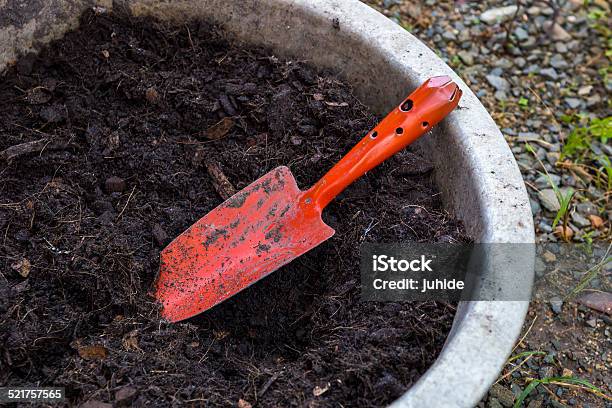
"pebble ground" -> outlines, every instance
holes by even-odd
[[[515,156],[529,193],[538,242],[546,244],[548,248],[555,243],[573,243],[593,250],[593,258],[604,257],[610,242],[612,166],[612,127],[610,95],[612,91],[612,71],[609,64],[612,54],[612,16],[609,2],[599,0],[499,1],[446,1],[364,0],[423,41],[460,75],[478,96],[499,126]],[[532,302],[521,339],[498,381],[480,403],[478,407],[612,407],[611,391],[612,387],[612,320],[609,315],[579,302],[545,298],[536,294]],[[585,288],[608,293],[609,308],[611,267],[610,263],[602,265],[588,281]],[[533,380],[541,381],[520,405],[517,398]],[[536,265],[538,274],[545,269],[546,257],[540,257]],[[587,381],[600,391],[587,390],[590,386],[577,381]],[[586,271],[575,271],[579,280],[586,276]],[[556,377],[566,377],[574,380],[549,380]]]

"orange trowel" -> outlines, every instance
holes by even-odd
[[[341,192],[358,178],[423,135],[450,113],[458,105],[462,92],[448,76],[432,77],[419,87],[377,125],[311,188],[304,191],[300,190],[289,168],[282,166],[274,169],[228,199],[206,215],[175,239],[161,252],[159,273],[156,283],[156,297],[162,306],[161,314],[165,319],[174,322],[190,318],[222,302],[332,237],[335,231],[323,222],[321,215],[324,208]]]

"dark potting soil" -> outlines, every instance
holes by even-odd
[[[461,226],[442,210],[439,195],[433,183],[430,164],[408,149],[359,180],[329,206],[323,217],[337,231],[334,238],[221,305],[187,322],[172,325],[161,321],[150,291],[158,268],[159,252],[171,239],[223,201],[222,196],[242,187],[279,165],[289,165],[302,189],[312,184],[375,124],[378,119],[352,95],[350,87],[329,73],[319,73],[303,62],[279,59],[263,50],[238,48],[217,28],[199,22],[170,28],[150,20],[87,13],[80,28],[35,56],[25,56],[3,76],[0,90],[0,384],[64,386],[71,404],[93,401],[165,405],[189,402],[211,406],[382,406],[399,396],[427,369],[441,349],[452,322],[454,307],[439,303],[369,303],[359,301],[359,244],[369,242],[465,240]]]

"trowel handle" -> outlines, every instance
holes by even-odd
[[[342,191],[353,182],[364,174],[407,146],[428,131],[445,117],[458,105],[462,92],[454,82],[447,76],[431,77],[418,88],[376,126],[333,167],[309,190],[303,195],[304,205],[313,205],[321,210]]]

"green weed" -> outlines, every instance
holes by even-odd
[[[596,153],[593,144],[596,140],[603,144],[607,144],[612,138],[612,116],[600,119],[596,118],[590,119],[580,115],[564,115],[559,119],[567,124],[574,124],[574,127],[568,136],[563,146],[561,153],[560,160],[571,159],[576,163],[582,163],[589,162],[593,165],[588,166],[595,175],[595,182],[599,188],[604,188],[608,191],[612,190],[612,164],[610,158],[603,154]]]
[[[612,256],[609,256],[612,245],[610,245],[601,260],[595,265],[588,270],[585,275],[578,284],[569,294],[565,296],[564,301],[570,299],[574,297],[580,292],[586,288],[591,281],[593,279],[601,273],[603,269],[608,263],[612,262]]]
[[[611,399],[602,390],[589,382],[580,378],[574,377],[546,377],[541,379],[531,379],[531,381],[523,391],[517,398],[513,407],[514,408],[520,408],[527,396],[540,384],[551,384],[573,388],[577,388],[594,393],[594,394],[606,399]]]
[[[591,148],[591,143],[595,140],[599,140],[602,144],[606,144],[608,140],[612,139],[612,116],[601,119],[596,118],[591,120],[584,126],[577,126],[572,130],[565,143],[562,150],[562,157],[577,156],[582,158]],[[567,123],[574,119],[565,115],[561,119]]]
[[[532,146],[526,142],[525,147],[528,152],[532,153],[543,169],[549,185],[553,190],[560,205],[560,208],[557,213],[553,222],[552,228],[554,229],[561,220],[564,229],[563,238],[566,239],[565,232],[568,227],[569,216],[572,200],[576,192],[572,188],[568,188],[565,192],[562,192],[557,185],[553,182],[551,177],[543,163],[538,157]]]

